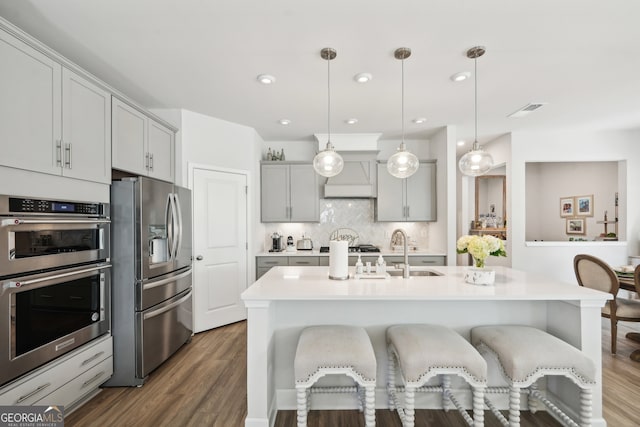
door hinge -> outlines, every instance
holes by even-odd
[[[245,186],[245,194],[249,195],[248,194],[248,186]]]
[[[245,246],[248,251],[248,242],[245,242]]]

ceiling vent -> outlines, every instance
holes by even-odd
[[[518,118],[523,117],[537,110],[543,106],[547,104],[545,103],[529,103],[523,107],[508,116],[508,117],[513,118]]]

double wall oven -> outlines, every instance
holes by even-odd
[[[110,225],[109,204],[37,199],[2,195],[0,199],[0,343],[0,386],[108,332],[110,328]]]

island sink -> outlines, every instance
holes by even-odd
[[[420,277],[429,276],[442,276],[443,274],[434,271],[428,270],[416,270],[410,269],[409,275],[410,277],[415,276],[422,276]],[[387,270],[388,274],[393,277],[403,277],[403,269],[395,269],[393,270]]]

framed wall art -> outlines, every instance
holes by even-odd
[[[574,198],[572,197],[562,197],[564,198],[560,198],[560,216],[563,217],[572,217],[575,215],[574,204],[575,206]]]
[[[585,219],[581,218],[570,218],[566,220],[566,234],[573,234],[582,235],[586,234],[586,229]]]
[[[594,216],[593,209],[593,195],[588,195],[586,196],[579,196],[575,197],[576,202],[575,205],[575,214],[581,216]]]

